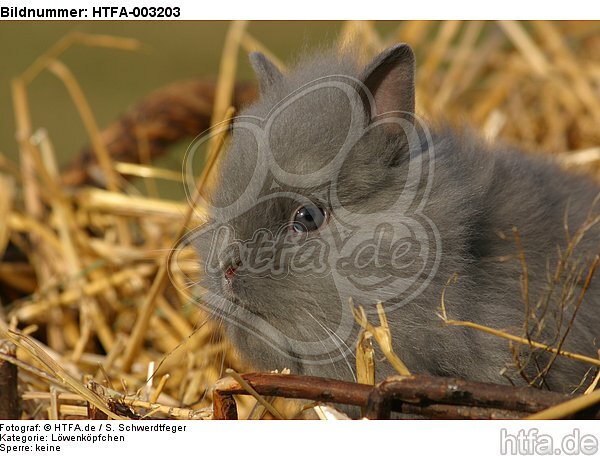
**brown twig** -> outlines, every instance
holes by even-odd
[[[554,406],[546,410],[534,414],[527,417],[528,420],[547,419],[559,419],[566,418],[573,414],[580,412],[588,408],[593,407],[596,411],[596,419],[598,419],[598,405],[600,402],[600,390],[597,390],[589,394],[576,397],[566,402]]]
[[[19,419],[21,414],[20,407],[20,402],[18,392],[18,369],[16,365],[6,360],[0,358],[0,420],[12,420]],[[0,353],[7,356],[16,358],[16,346],[5,340],[0,340]]]
[[[366,417],[373,419],[388,419],[392,411],[408,414],[416,414],[435,418],[454,419],[518,419],[570,400],[569,396],[527,387],[516,388],[509,386],[483,383],[449,378],[418,375],[407,377],[391,377],[378,385],[373,386],[317,377],[259,373],[250,373],[241,376],[254,391],[261,395],[326,402],[366,407]],[[214,419],[237,419],[237,411],[233,395],[249,395],[248,388],[231,378],[224,378],[217,383],[213,392],[214,412]],[[597,407],[575,417],[590,417],[598,414]],[[577,411],[583,411],[581,406]]]
[[[367,417],[374,419],[388,419],[392,410],[408,413],[421,409],[420,413],[433,412],[429,415],[438,418],[469,418],[486,419],[523,417],[527,413],[544,409],[568,400],[568,396],[527,387],[516,388],[511,386],[482,383],[449,378],[417,375],[410,377],[392,377],[379,384],[368,397]],[[434,405],[454,406],[450,408],[434,407]],[[517,413],[502,414],[499,410]]]
[[[266,396],[284,397],[298,399],[304,399],[321,402],[331,402],[351,405],[366,406],[369,393],[373,387],[369,385],[359,384],[324,378],[283,374],[251,373],[242,375],[243,379],[259,394]],[[214,419],[234,419],[234,412],[233,403],[228,399],[237,394],[246,395],[250,394],[245,388],[232,378],[226,378],[219,381],[215,386],[213,393],[213,402],[218,405],[214,411]]]

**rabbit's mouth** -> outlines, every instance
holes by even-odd
[[[226,271],[221,281],[221,289],[224,297],[233,302],[237,304],[239,300],[239,296],[235,293],[234,288],[234,276],[228,276],[227,271]]]
[[[225,298],[235,302],[240,299],[235,290],[238,279],[239,270],[241,265],[239,254],[235,249],[228,249],[223,256],[219,263],[220,286]]]

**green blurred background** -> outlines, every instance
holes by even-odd
[[[60,58],[72,71],[81,85],[101,128],[106,126],[137,101],[155,89],[178,80],[196,77],[214,77],[218,71],[221,52],[229,23],[217,21],[195,22],[182,21],[174,22],[0,22],[0,151],[12,160],[18,159],[10,84],[11,79],[21,73],[40,55],[66,34],[74,30],[136,38],[145,45],[141,52],[132,52],[75,45]],[[63,84],[52,74],[44,72],[32,84],[29,92],[34,128],[45,127],[49,132],[61,163],[68,162],[88,140],[80,119]],[[284,61],[304,49],[328,43],[335,39],[342,23],[320,21],[316,22],[256,22],[249,24],[249,31]],[[241,79],[252,79],[252,72],[242,51],[238,73]],[[180,167],[177,156],[164,159],[176,168]]]

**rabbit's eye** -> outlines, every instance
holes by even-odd
[[[294,231],[299,233],[313,231],[317,230],[326,224],[328,217],[327,211],[323,208],[311,203],[300,207],[294,212],[290,228]]]

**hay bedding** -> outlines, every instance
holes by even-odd
[[[59,58],[73,46],[107,47],[126,52],[135,51],[141,44],[134,40],[102,35],[71,34],[55,44],[14,80],[12,88],[20,159],[18,166],[0,154],[0,228],[1,336],[5,341],[0,352],[0,388],[15,389],[15,365],[18,369],[18,411],[13,403],[2,411],[24,419],[93,417],[129,418],[154,417],[202,419],[212,418],[212,388],[228,367],[237,388],[258,397],[238,398],[239,417],[297,416],[298,410],[280,399],[275,410],[272,400],[246,388],[236,371],[247,371],[214,322],[172,283],[197,273],[189,251],[189,270],[169,275],[167,256],[180,236],[202,221],[201,212],[192,211],[185,202],[165,199],[155,192],[156,179],[179,180],[179,174],[152,165],[152,159],[169,151],[169,145],[182,138],[193,137],[212,124],[232,116],[231,105],[242,105],[256,96],[253,87],[236,82],[236,68],[239,52],[258,49],[277,59],[251,35],[245,22],[234,22],[229,29],[217,83],[202,80],[178,82],[151,95],[102,132],[75,77]],[[427,117],[441,116],[452,122],[470,122],[491,140],[508,140],[535,154],[541,149],[574,170],[600,176],[600,27],[596,22],[412,22],[399,23],[396,30],[382,37],[371,22],[346,22],[340,31],[339,44],[344,47],[352,38],[364,45],[365,55],[373,54],[392,42],[407,41],[414,47],[418,58],[417,111]],[[79,111],[91,143],[65,170],[59,171],[50,136],[30,119],[27,88],[41,72],[49,71],[59,78]],[[362,382],[373,383],[372,342],[379,343],[400,373],[408,374],[400,356],[389,350],[389,330],[381,313],[381,326],[372,326],[357,309],[356,318],[365,327],[359,347],[359,372]],[[520,337],[450,319],[443,310],[446,324],[461,324],[521,343]],[[216,140],[198,186],[208,185],[211,167],[220,149]],[[126,180],[136,177],[145,182],[147,195],[134,193]],[[317,409],[317,417],[333,416],[327,409]],[[581,360],[598,367],[597,359]]]

